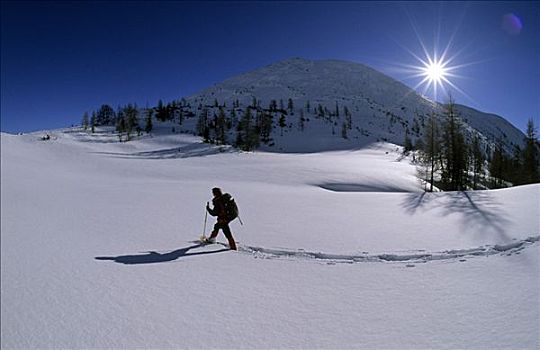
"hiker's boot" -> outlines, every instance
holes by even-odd
[[[229,248],[232,250],[237,250],[237,247],[235,242],[234,239],[230,239],[228,240],[229,242]]]

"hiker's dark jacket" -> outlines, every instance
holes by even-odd
[[[226,195],[220,195],[222,196],[215,197],[212,201],[214,208],[212,209],[208,207],[207,206],[207,211],[208,211],[210,215],[218,217],[218,221],[227,222],[229,221],[227,217],[225,206],[225,200],[224,196]]]

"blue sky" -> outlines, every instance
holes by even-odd
[[[520,129],[524,130],[528,117],[540,121],[540,3],[535,2],[254,2],[10,2],[2,1],[1,9],[1,130],[11,132],[28,131],[67,126],[79,123],[84,112],[94,110],[104,103],[114,106],[134,102],[140,105],[155,105],[158,99],[170,100],[189,95],[231,76],[291,57],[314,59],[342,59],[366,64],[414,88],[421,81],[402,68],[421,64],[412,54],[424,58],[421,42],[430,54],[436,47],[440,53],[449,44],[447,57],[456,56],[450,65],[460,65],[454,72],[461,77],[449,78],[463,93],[454,89],[452,93],[458,103],[503,116]],[[508,21],[509,16],[520,23]]]

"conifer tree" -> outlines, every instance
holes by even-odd
[[[347,123],[345,122],[343,122],[342,127],[342,138],[347,139],[348,139],[347,130],[348,130]]]
[[[236,112],[234,108],[231,111],[231,118],[230,116],[231,123],[231,127],[229,128],[232,128],[236,126],[238,122]]]
[[[347,106],[344,106],[345,121],[347,125],[347,127],[350,131],[352,128],[352,116]]]
[[[96,119],[96,113],[94,112],[93,111],[92,116],[90,121],[91,127],[91,132],[94,133],[95,133]]]
[[[169,119],[168,112],[166,105],[165,107],[162,100],[160,99],[156,108],[156,119],[157,119],[162,122],[164,122]]]
[[[404,154],[408,154],[409,152],[413,150],[413,146],[412,141],[409,135],[409,132],[408,127],[405,131],[404,147],[403,152]]]
[[[210,137],[210,127],[209,125],[205,125],[204,128],[202,135],[203,139],[203,142],[207,143],[211,143],[212,141]]]
[[[442,181],[447,190],[464,190],[466,185],[467,171],[468,168],[467,163],[467,148],[463,134],[461,129],[461,125],[453,99],[450,97],[449,101],[444,107],[445,122],[443,132],[443,157],[445,164],[442,174]]]
[[[89,123],[89,119],[88,112],[85,112],[82,119],[82,125],[84,130],[86,131],[88,129]]]
[[[260,138],[262,142],[267,144],[272,141],[271,137],[271,133],[273,129],[273,115],[270,113],[266,113],[266,112],[262,114],[259,128],[260,130]]]
[[[106,104],[105,104],[100,107],[96,114],[96,125],[114,125],[115,120],[115,114],[114,109],[110,106]]]
[[[523,154],[523,167],[524,183],[534,183],[540,181],[539,172],[539,148],[537,136],[537,132],[532,118],[530,118],[527,123],[526,137],[525,142],[525,148]]]
[[[492,188],[497,188],[502,187],[504,183],[503,180],[505,166],[506,158],[504,154],[502,141],[500,139],[496,144],[491,158],[491,162],[489,165],[489,169],[492,180]]]
[[[237,130],[237,146],[246,151],[250,151],[256,149],[259,145],[260,140],[259,137],[259,133],[260,131],[255,124],[251,113],[251,109],[248,107],[245,112],[240,121]]]
[[[127,135],[127,141],[131,141],[131,134],[138,126],[138,110],[136,106],[137,105],[133,105],[129,104],[124,108],[123,115],[124,113],[125,125],[125,131]]]
[[[250,150],[249,141],[249,135],[251,127],[251,111],[250,107],[247,107],[244,112],[238,124],[237,129],[236,147],[237,147],[243,150]]]
[[[473,181],[472,185],[473,189],[477,189],[477,185],[481,174],[483,170],[484,156],[480,147],[480,140],[478,136],[479,135],[475,135],[472,142],[471,146],[471,150],[470,154],[473,174]]]
[[[276,112],[277,110],[277,104],[276,100],[272,99],[270,102],[269,106],[269,110],[272,112]]]
[[[146,109],[146,118],[145,131],[146,133],[150,133],[152,131],[153,127],[152,120],[153,110],[151,109]]]
[[[222,144],[226,144],[227,142],[226,134],[227,130],[226,120],[226,116],[223,108],[220,108],[219,111],[218,115],[216,119],[216,137],[217,143]]]
[[[288,112],[289,114],[293,114],[294,104],[293,105],[293,101],[290,97],[288,100],[288,107],[287,105]]]
[[[304,116],[304,110],[302,109],[300,109],[299,127],[300,132],[301,131],[304,131],[305,127],[305,122],[306,120]]]
[[[204,142],[209,142],[209,138],[208,117],[208,110],[207,108],[203,108],[199,114],[197,125],[196,130],[197,128],[197,135],[202,137],[204,138]]]
[[[217,139],[217,127],[216,129],[217,124],[217,120],[218,118],[215,112],[214,112],[210,122],[208,125],[208,126],[210,130],[210,136],[209,140],[211,144],[212,144],[216,143]]]
[[[235,142],[235,147],[242,149],[244,148],[244,143],[245,143],[243,130],[241,121],[239,122],[237,126],[237,134]]]
[[[282,137],[283,135],[283,128],[284,128],[287,126],[286,122],[286,118],[284,114],[282,112],[281,115],[278,121],[278,125],[280,128],[280,133]]]
[[[509,178],[512,183],[517,185],[525,183],[525,178],[523,160],[524,151],[522,151],[519,145],[515,145],[513,155],[510,161],[509,169]]]
[[[120,143],[121,141],[122,143],[122,134],[125,132],[126,128],[125,119],[123,113],[120,113],[120,111],[117,115],[117,121],[116,130],[118,133]]]
[[[432,192],[434,183],[434,175],[439,169],[438,164],[438,160],[440,157],[440,151],[439,128],[437,121],[433,112],[432,112],[428,121],[428,124],[425,130],[424,135],[424,146],[421,158],[421,162],[426,170],[427,175],[430,185],[429,191]]]
[[[322,105],[318,103],[317,110],[318,117],[323,118],[324,118],[325,114],[325,110],[324,110]]]

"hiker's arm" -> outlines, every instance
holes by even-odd
[[[211,216],[217,216],[217,214],[215,208],[213,209],[211,209],[208,202],[207,203],[206,209]]]

